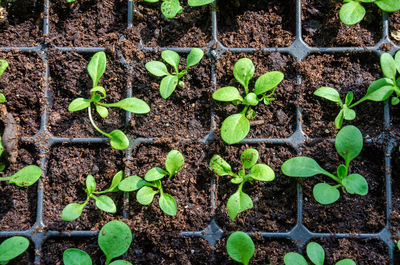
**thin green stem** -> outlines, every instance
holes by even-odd
[[[341,180],[339,178],[332,174],[327,171],[325,171],[324,174],[329,177],[336,181],[337,182],[341,184]]]
[[[0,177],[0,181],[7,181],[11,180],[11,177]]]
[[[105,136],[108,136],[106,137],[111,138],[110,134],[107,133],[103,131],[98,127],[97,126],[94,121],[91,113],[91,106],[89,106],[88,109],[89,118],[94,128],[99,132]]]

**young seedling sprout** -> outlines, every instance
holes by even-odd
[[[40,177],[42,173],[41,168],[35,165],[30,165],[23,168],[11,176],[9,177],[0,177],[0,181],[9,181],[10,184],[14,184],[20,187],[25,187],[33,185]]]
[[[306,251],[307,255],[312,264],[317,265],[324,265],[325,257],[325,252],[321,245],[315,242],[310,242],[307,244]],[[303,256],[296,252],[288,252],[284,257],[284,264],[287,265],[308,265],[307,261]],[[335,265],[356,265],[356,264],[353,260],[349,259],[344,259],[335,263]]]
[[[340,19],[344,24],[349,25],[353,25],[358,23],[365,17],[366,11],[364,7],[361,3],[373,3],[377,5],[382,11],[389,12],[395,12],[400,10],[400,1],[396,0],[344,0],[345,4],[344,3],[339,12]]]
[[[179,54],[171,50],[166,50],[162,52],[161,56],[163,60],[173,67],[172,73],[169,72],[166,65],[162,62],[158,61],[151,61],[145,64],[145,68],[152,74],[158,77],[163,77],[160,83],[159,87],[161,96],[166,100],[173,93],[177,86],[184,88],[185,86],[184,82],[180,79],[188,72],[189,68],[199,63],[204,55],[204,53],[201,49],[197,48],[193,48],[187,57],[186,69],[179,71],[180,58]]]
[[[380,58],[380,62],[383,73],[385,77],[375,81],[368,87],[367,92],[361,99],[354,103],[353,103],[353,92],[348,92],[345,99],[345,102],[343,103],[337,90],[330,87],[321,87],[314,92],[315,95],[337,103],[342,108],[335,119],[335,125],[337,129],[340,129],[343,123],[343,120],[354,120],[356,116],[356,112],[352,108],[361,103],[367,100],[376,101],[384,101],[390,97],[395,92],[395,96],[391,98],[391,105],[397,105],[400,101],[400,78],[395,79],[398,71],[400,74],[400,52],[397,52],[394,59],[389,53],[382,54]]]
[[[92,58],[88,66],[88,71],[93,83],[93,88],[89,91],[93,94],[90,99],[81,98],[77,98],[72,101],[67,109],[71,112],[79,111],[83,109],[88,109],[88,113],[90,121],[95,129],[100,133],[109,138],[110,138],[110,143],[113,148],[120,150],[126,149],[129,145],[129,141],[126,135],[121,130],[114,130],[110,133],[107,133],[101,130],[95,123],[92,116],[91,106],[94,105],[96,111],[100,116],[101,118],[105,118],[109,115],[107,107],[115,107],[137,114],[145,114],[149,112],[150,108],[144,101],[134,97],[126,98],[120,101],[113,103],[105,103],[101,101],[106,98],[106,91],[103,86],[98,86],[99,81],[106,69],[106,56],[104,52],[97,52]]]
[[[152,202],[156,194],[160,193],[159,202],[159,208],[167,214],[171,216],[175,216],[177,212],[177,204],[174,198],[169,194],[165,193],[162,186],[161,179],[167,176],[171,178],[177,175],[184,165],[184,157],[178,150],[173,150],[168,153],[165,162],[165,166],[166,170],[158,167],[155,167],[149,170],[145,175],[144,180],[138,176],[130,176],[121,181],[118,187],[121,191],[129,192],[138,190],[136,198],[139,203],[143,205],[150,205]]]
[[[253,242],[251,238],[245,233],[240,231],[236,231],[229,236],[226,247],[229,255],[232,259],[244,265],[247,265],[252,257],[253,257],[255,251],[255,247]]]
[[[0,78],[9,65],[7,61],[5,60],[0,60]],[[5,94],[0,93],[0,103],[4,103],[6,100],[5,96],[3,95]]]
[[[116,207],[114,201],[110,197],[106,195],[101,195],[108,192],[118,192],[118,185],[123,177],[123,172],[119,171],[113,178],[112,182],[109,188],[103,191],[96,192],[96,182],[93,176],[89,174],[86,180],[86,187],[85,191],[87,195],[86,200],[81,204],[77,203],[73,203],[69,204],[63,209],[61,217],[65,221],[72,221],[80,217],[84,208],[88,203],[90,198],[94,199],[98,208],[106,212],[112,213],[116,213]],[[100,195],[98,197],[95,195]]]
[[[28,249],[29,245],[29,241],[27,238],[19,236],[14,236],[12,237],[7,239],[3,241],[0,245],[0,265],[4,265],[8,264],[11,260],[17,257],[23,253]]]
[[[162,1],[161,7],[161,11],[165,17],[170,19],[183,12],[183,8],[180,4],[180,0],[162,0],[160,1]],[[188,0],[188,5],[193,7],[205,5],[212,3],[215,0]],[[153,3],[157,3],[161,0],[149,0],[145,0],[146,2]]]
[[[231,167],[225,160],[218,155],[213,156],[210,162],[210,167],[218,176],[232,176],[231,182],[235,184],[239,184],[237,191],[228,199],[227,206],[228,216],[234,221],[238,214],[246,210],[253,208],[253,202],[249,195],[248,195],[242,191],[243,185],[247,182],[253,183],[254,180],[263,181],[271,181],[275,179],[275,174],[271,168],[264,164],[256,164],[259,157],[258,151],[254,149],[246,149],[241,155],[242,169],[236,174],[232,172]],[[246,175],[246,169],[250,170]]]
[[[102,250],[106,257],[105,265],[132,265],[131,263],[123,260],[116,260],[111,262],[113,259],[123,255],[129,248],[132,241],[132,233],[129,227],[124,223],[120,221],[111,221],[102,227],[98,235],[98,244],[101,250]],[[71,248],[64,251],[63,255],[63,259],[64,265],[92,265],[92,260],[88,254],[84,251],[75,248]]]
[[[320,167],[318,163],[312,158],[301,156],[290,159],[284,162],[281,168],[284,174],[290,177],[311,177],[320,174],[326,175],[338,183],[337,185],[333,186],[326,183],[319,183],[314,186],[313,193],[315,200],[321,204],[331,204],[338,200],[340,196],[339,187],[344,192],[352,194],[366,195],[368,192],[368,184],[364,177],[356,173],[349,174],[349,168],[350,162],[360,154],[363,146],[363,140],[361,132],[356,127],[349,125],[341,129],[337,135],[335,141],[335,146],[338,153],[345,160],[345,164],[341,164],[333,174]]]
[[[253,92],[249,92],[249,83],[255,72],[255,67],[252,61],[246,58],[243,58],[235,63],[233,73],[236,80],[244,87],[245,97],[243,98],[237,88],[232,86],[223,87],[215,91],[212,96],[214,100],[225,102],[232,102],[232,104],[237,105],[243,104],[244,108],[240,113],[229,116],[223,122],[221,128],[221,136],[224,141],[229,144],[234,144],[239,142],[246,137],[250,129],[250,123],[249,119],[255,119],[256,113],[253,109],[261,100],[266,105],[275,100],[272,96],[280,82],[284,79],[284,74],[278,71],[274,71],[266,73],[258,78]]]

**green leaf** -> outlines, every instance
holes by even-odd
[[[349,259],[344,259],[340,261],[335,264],[336,265],[356,265],[356,264],[353,260]]]
[[[400,103],[400,99],[396,97],[392,97],[391,99],[391,103],[392,105],[396,105]]]
[[[274,71],[266,73],[258,78],[255,84],[255,88],[254,93],[258,95],[262,94],[278,86],[281,81],[283,80],[284,76],[284,74],[278,71]]]
[[[345,160],[348,163],[360,154],[363,146],[363,140],[361,132],[354,126],[349,125],[342,128],[337,135],[335,141],[335,146],[337,151]]]
[[[258,105],[258,101],[259,102],[256,94],[254,93],[249,93],[245,98],[243,101],[243,104],[247,105],[254,106]]]
[[[348,106],[350,106],[354,98],[354,95],[352,91],[351,91],[347,93],[345,100],[345,104]]]
[[[10,183],[15,184],[20,187],[25,187],[33,185],[40,177],[42,173],[41,168],[35,165],[30,165],[23,168],[10,177]]]
[[[337,169],[337,176],[341,179],[345,178],[347,175],[347,169],[345,165],[341,164]]]
[[[397,243],[397,246],[400,251],[400,239]]]
[[[187,57],[187,63],[186,68],[192,67],[193,66],[199,63],[204,55],[204,53],[201,49],[197,48],[193,48],[190,52],[188,56]]]
[[[0,263],[7,264],[7,261],[9,261],[15,258],[23,253],[28,249],[29,245],[29,241],[27,238],[20,236],[14,236],[12,237],[7,239],[3,241],[0,245]]]
[[[129,248],[132,241],[132,235],[131,231],[128,226],[124,223],[120,221],[111,221],[102,227],[99,233],[98,238],[98,244],[100,248],[106,256],[106,264],[108,264],[112,259],[120,256],[124,254]]]
[[[229,237],[226,244],[227,251],[230,257],[234,260],[243,264],[248,264],[248,263],[253,256],[255,251],[255,247],[253,242],[251,238],[245,233],[240,231],[235,231],[237,232],[232,233]]]
[[[177,71],[177,70],[179,66],[180,61],[180,57],[178,53],[174,51],[170,50],[166,50],[162,52],[161,57]]]
[[[325,256],[325,252],[321,245],[315,242],[311,242],[307,244],[306,251],[309,258],[315,265],[324,265]]]
[[[159,198],[159,205],[162,211],[171,216],[175,216],[177,212],[177,205],[175,200],[170,194],[162,193],[161,192],[161,196]]]
[[[400,51],[397,51],[395,55],[395,61],[397,72],[399,72],[400,74]]]
[[[86,179],[86,192],[89,194],[93,193],[95,191],[96,187],[96,182],[93,176],[92,175],[88,175]]]
[[[174,176],[181,170],[184,165],[184,158],[182,154],[178,151],[177,150],[173,150],[168,153],[168,154],[165,161],[166,170],[167,170],[170,176],[170,177]]]
[[[63,210],[61,216],[64,221],[72,221],[78,218],[79,218],[82,213],[83,209],[84,208],[86,204],[70,203],[72,204],[68,204]]]
[[[111,263],[109,264],[112,265],[132,265],[130,262],[122,260],[118,260],[114,261]]]
[[[92,265],[92,261],[90,257],[86,252],[79,249],[73,248],[72,248],[64,251],[63,256],[63,261],[64,265]]]
[[[247,135],[250,129],[250,123],[248,119],[242,114],[235,114],[226,118],[222,124],[221,129],[221,136],[224,141],[229,144],[233,144],[238,143],[244,139]]]
[[[234,66],[233,73],[236,79],[242,86],[247,87],[249,82],[253,76],[255,71],[255,68],[253,63],[250,59],[246,58],[242,58],[236,62]]]
[[[394,80],[396,75],[396,65],[395,61],[392,56],[388,53],[383,53],[380,58],[380,62],[383,74],[388,78],[392,80]]]
[[[395,12],[399,10],[400,10],[400,2],[397,0],[376,0],[374,3],[381,9],[386,12]]]
[[[212,98],[215,100],[224,102],[239,101],[243,101],[243,99],[240,94],[240,93],[236,87],[232,87],[231,86],[227,87],[223,87],[217,90],[212,94]]]
[[[347,107],[347,105],[344,105],[343,108],[343,115],[344,119],[349,120],[354,120],[356,116],[356,115],[355,111]]]
[[[6,100],[5,96],[3,95],[5,94],[0,93],[0,103],[4,103]]]
[[[107,98],[106,97],[106,91],[104,87],[100,86],[97,86],[93,88],[90,91],[92,94],[99,95],[101,99]],[[95,93],[98,92],[100,93]]]
[[[250,170],[249,175],[254,179],[261,181],[271,181],[275,179],[275,174],[273,170],[268,166],[264,164],[255,164]]]
[[[109,113],[107,108],[99,105],[95,105],[97,113],[103,118],[106,118],[107,117]]]
[[[295,252],[288,252],[284,257],[284,264],[287,265],[308,265],[308,264],[304,257],[301,255]]]
[[[214,0],[188,0],[188,5],[193,7],[205,5],[209,4],[214,2]]]
[[[182,6],[180,5],[179,0],[164,0],[164,1],[161,5],[161,10],[163,14],[166,18],[173,18],[178,14],[180,14],[183,10]]]
[[[111,104],[107,104],[108,106],[113,107],[117,107],[130,112],[137,114],[145,114],[149,112],[150,112],[150,108],[146,102],[140,99],[133,97],[129,97],[131,98],[126,98],[118,102],[113,103]]]
[[[228,175],[232,177],[233,173],[231,170],[231,166],[222,158],[218,155],[214,155],[210,161],[209,167],[218,175],[220,176],[224,176]]]
[[[162,97],[162,98],[167,99],[174,91],[175,90],[179,80],[178,81],[178,77],[174,75],[169,75],[165,77],[164,77],[161,82],[160,85],[160,93]]]
[[[123,150],[129,147],[129,140],[125,134],[122,131],[118,130],[114,130],[109,134],[110,142],[111,146],[115,149],[119,150]]]
[[[91,103],[92,102],[88,99],[82,98],[75,98],[70,104],[68,108],[69,113],[70,112],[73,112],[81,110],[89,107]]]
[[[328,172],[319,166],[319,164],[313,159],[308,157],[298,156],[300,157],[295,157],[288,160],[283,163],[281,167],[282,172],[286,175],[290,177],[310,177],[319,174],[325,174]]]
[[[121,181],[122,181],[124,174],[122,170],[118,172],[113,176],[112,182],[110,186],[105,192],[114,192],[118,191],[118,186]]]
[[[333,203],[339,199],[340,195],[340,193],[337,188],[328,184],[324,183],[319,183],[314,186],[313,190],[313,194],[316,201],[324,205]]]
[[[152,74],[158,77],[162,77],[168,75],[169,75],[168,69],[164,63],[157,61],[152,61],[145,64],[145,68]]]
[[[345,187],[347,192],[351,194],[355,193],[361,195],[366,195],[368,192],[368,184],[364,177],[358,174],[350,174],[350,175],[344,178],[342,182],[342,183]]]
[[[0,78],[4,72],[8,67],[9,65],[7,61],[2,59],[0,61]]]
[[[344,111],[342,108],[336,117],[334,123],[336,128],[339,129],[341,128],[343,123],[344,117]]]
[[[127,192],[135,191],[142,188],[146,182],[141,178],[137,176],[129,176],[120,182],[118,186],[119,190]]]
[[[234,221],[237,215],[242,212],[249,209],[253,208],[253,203],[251,198],[245,193],[238,189],[228,200],[227,205],[228,214],[232,221]]]
[[[116,211],[116,206],[114,202],[109,196],[105,195],[102,195],[98,197],[94,196],[92,196],[96,201],[96,206],[101,210],[106,211],[104,212],[115,213]]]
[[[159,180],[163,178],[164,176],[168,175],[168,172],[167,172],[161,168],[157,167],[151,169],[146,173],[145,178],[145,180],[150,182],[153,181]]]
[[[104,73],[106,68],[106,56],[104,52],[98,52],[94,54],[94,55],[91,59],[88,65],[88,70],[89,74],[93,81],[93,87],[97,86],[100,79]]]
[[[154,191],[153,188],[147,186],[143,186],[145,187],[140,188],[136,195],[136,198],[139,203],[143,205],[147,205],[151,204],[154,198],[154,197],[158,192],[159,191]]]
[[[340,19],[344,24],[348,25],[352,25],[356,24],[362,20],[365,15],[366,11],[364,7],[358,2],[354,1],[350,1],[350,2],[344,4],[341,8],[339,13]]]
[[[326,99],[337,103],[342,104],[342,101],[341,101],[339,92],[335,89],[330,87],[321,87],[314,92],[314,95],[321,97]]]
[[[390,79],[384,78],[382,78],[375,81],[369,86],[366,94],[362,99],[362,100],[383,101],[389,98],[391,94],[392,94],[394,90],[393,83]]]
[[[241,162],[244,168],[247,169],[248,169],[254,166],[257,162],[259,158],[259,154],[257,150],[252,148],[249,148],[242,152],[241,157]]]

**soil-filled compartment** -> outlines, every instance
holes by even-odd
[[[390,38],[395,44],[400,45],[400,11],[396,12],[389,14],[388,19],[389,17],[389,36]]]

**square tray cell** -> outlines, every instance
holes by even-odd
[[[208,226],[211,220],[211,204],[210,193],[211,173],[208,168],[209,154],[206,146],[196,142],[185,141],[175,143],[171,142],[159,144],[141,144],[134,147],[131,158],[127,159],[126,165],[129,170],[131,175],[136,175],[144,178],[145,174],[153,167],[159,167],[165,169],[165,159],[168,153],[172,150],[178,150],[183,154],[185,161],[185,165],[178,175],[170,179],[166,177],[162,179],[163,190],[175,198],[178,208],[177,214],[173,217],[166,214],[160,209],[158,204],[159,194],[155,196],[152,204],[145,206],[138,203],[136,199],[136,191],[129,194],[130,201],[128,218],[135,232],[148,234],[148,236],[159,236],[158,232],[198,231],[202,230]]]
[[[137,137],[145,137],[190,138],[199,139],[208,134],[211,128],[211,92],[212,88],[211,75],[211,60],[205,56],[199,64],[190,68],[188,72],[182,79],[185,84],[185,88],[177,87],[171,96],[166,100],[161,97],[159,90],[159,86],[162,78],[156,77],[149,73],[145,68],[146,62],[157,60],[162,62],[161,55],[147,54],[135,64],[130,72],[130,81],[132,85],[132,95],[141,99],[148,103],[152,111],[145,115],[133,115],[130,121],[129,132]],[[181,67],[185,67],[186,58],[187,54],[180,54],[182,63]]]
[[[344,2],[340,1],[302,0],[302,34],[303,38],[308,45],[316,47],[325,47],[330,46],[340,47],[373,46],[380,41],[382,33],[382,16],[381,11],[377,8],[375,4],[369,3],[362,3],[366,10],[366,14],[363,20],[358,24],[351,26],[347,26],[340,21],[339,15],[339,11]]]
[[[389,36],[390,38],[395,44],[400,45],[400,11],[389,14],[388,18],[389,20]]]
[[[52,95],[52,103],[51,110],[49,114],[49,130],[54,136],[63,137],[105,137],[98,133],[91,124],[86,109],[72,113],[68,111],[69,104],[77,97],[91,98],[90,90],[92,87],[92,81],[87,70],[87,66],[93,54],[80,54],[73,52],[64,53],[55,51],[49,54],[50,80],[50,92]],[[99,85],[105,87],[107,94],[106,103],[116,102],[126,97],[126,73],[123,66],[116,57],[107,53],[107,63],[105,72],[103,76],[100,80]],[[108,133],[115,129],[120,129],[124,131],[125,123],[125,116],[126,112],[117,108],[108,108],[109,112],[109,116],[103,120],[97,113],[93,112],[93,116],[97,125],[104,131]]]
[[[0,206],[0,231],[17,231],[28,230],[36,221],[37,197],[37,183],[29,187],[19,187],[14,184],[10,184],[7,182],[0,182],[0,201],[2,202]],[[16,162],[8,166],[5,171],[0,172],[0,177],[10,176],[27,165],[36,165],[40,166],[39,154],[33,146],[24,144],[20,142],[18,149],[18,155],[16,158]]]
[[[263,144],[258,145],[224,146],[217,153],[232,166],[233,172],[238,172],[241,168],[240,156],[243,151],[249,148],[253,148],[258,150],[260,157],[257,163],[263,163],[271,167],[275,173],[275,179],[270,182],[263,182],[254,180],[253,185],[250,183],[245,183],[243,191],[249,195],[253,200],[254,208],[245,211],[241,213],[236,217],[235,221],[231,221],[228,215],[226,205],[230,196],[237,191],[239,185],[231,183],[232,177],[226,176],[220,177],[215,175],[216,179],[215,183],[217,188],[216,197],[217,201],[216,206],[216,222],[225,231],[232,231],[241,230],[247,232],[266,232],[280,232],[289,231],[296,225],[296,215],[297,211],[296,206],[297,199],[296,184],[287,177],[281,173],[280,168],[283,162],[292,157],[297,156],[294,150],[284,146],[270,146]]]
[[[43,103],[43,60],[35,53],[28,53],[6,52],[4,53],[0,53],[0,58],[8,61],[9,66],[0,79],[0,90],[6,97],[6,101],[5,105],[8,112],[12,114],[17,124],[20,136],[32,136],[39,131],[41,119],[41,106]]]
[[[246,54],[242,53],[238,54],[229,52],[222,55],[216,63],[216,74],[217,84],[216,89],[227,86],[232,86],[237,87],[243,97],[245,96],[244,88],[235,80],[233,73],[233,69],[236,62],[243,57],[251,59],[255,66],[255,74],[249,85],[249,92],[253,92],[255,83],[258,78],[265,73],[272,71],[281,71],[285,76],[284,80],[279,84],[273,96],[276,100],[272,102],[267,106],[261,101],[254,109],[258,115],[254,119],[250,121],[251,126],[249,133],[245,138],[285,138],[293,134],[296,128],[296,106],[298,91],[294,61],[292,57],[278,53],[264,54],[265,53]],[[230,115],[238,113],[243,109],[243,104],[236,107],[232,104],[226,105],[226,104],[212,100],[215,104],[215,108],[218,132],[218,136],[223,121]]]
[[[368,194],[364,196],[353,194],[345,194],[341,191],[339,200],[332,204],[328,205],[320,205],[314,198],[312,192],[314,186],[318,183],[324,182],[333,185],[338,184],[325,175],[319,175],[309,178],[299,179],[302,184],[304,195],[304,224],[311,232],[332,233],[376,233],[383,229],[386,223],[385,212],[386,208],[385,191],[385,187],[384,154],[382,150],[364,143],[363,149],[360,155],[351,162],[349,172],[352,173],[357,173],[365,177],[368,184]],[[323,168],[329,172],[336,172],[337,167],[344,162],[343,158],[337,153],[333,142],[326,140],[324,141],[316,141],[303,147],[302,156],[306,156],[315,159],[319,164]]]
[[[182,14],[178,15],[172,19],[165,18],[160,9],[160,2],[156,3],[147,3],[144,1],[134,1],[136,6],[136,12],[133,13],[133,23],[134,35],[139,34],[144,46],[151,47],[206,47],[211,40],[211,23],[210,6],[196,7],[190,7],[185,3],[188,1],[180,1],[184,9]]]
[[[49,31],[48,41],[58,46],[77,47],[95,47],[107,45],[109,43],[116,43],[118,39],[127,26],[127,1],[123,0],[108,0],[102,1],[90,0],[76,1],[70,5],[64,1],[58,0],[50,2]]]
[[[7,265],[22,265],[20,264],[29,265],[34,265],[34,260],[35,254],[34,249],[34,245],[31,241],[30,244],[27,250],[23,253],[14,259],[10,261]],[[5,240],[9,238],[0,238],[0,244]]]
[[[106,145],[86,145],[57,145],[51,148],[47,167],[48,169],[47,174],[44,178],[44,212],[43,212],[45,224],[49,230],[55,230],[59,231],[70,230],[99,230],[107,222],[115,219],[122,218],[123,192],[118,192],[105,194],[112,198],[117,207],[117,212],[113,214],[99,210],[95,205],[94,199],[91,199],[84,209],[82,215],[74,221],[70,222],[61,220],[61,213],[65,206],[70,203],[83,203],[86,198],[85,187],[85,182],[87,175],[92,174],[96,181],[97,185],[96,191],[100,191],[106,189],[110,186],[113,176],[119,171],[124,169],[123,164],[123,152],[115,150]]]
[[[239,0],[222,0],[218,2],[217,16],[218,26],[218,37],[220,42],[227,47],[255,48],[278,47],[286,47],[291,45],[295,38],[295,15],[296,5],[294,0],[287,1],[287,0],[268,1],[260,0],[255,1]]]
[[[380,68],[378,55],[370,53],[360,55],[348,54],[339,55],[325,54],[315,54],[308,56],[305,60],[298,64],[298,69],[301,74],[302,80],[302,99],[299,105],[302,107],[303,131],[311,138],[327,137],[335,138],[337,131],[333,122],[340,110],[338,104],[317,96],[313,94],[318,88],[327,86],[334,88],[339,91],[343,103],[346,95],[351,90],[354,94],[353,104],[363,97],[371,83],[380,78],[382,73]],[[344,121],[343,126],[351,124],[359,128],[364,137],[371,137],[379,135],[383,131],[384,117],[383,112],[384,106],[383,102],[364,101],[364,102],[354,107],[356,114],[356,118],[352,121]]]
[[[25,46],[37,46],[40,42],[42,38],[42,30],[43,24],[42,15],[44,7],[42,0],[18,0],[16,1],[9,1],[6,3],[11,5],[6,8],[7,15],[7,19],[0,24],[0,45],[4,47],[18,46],[22,47]]]

